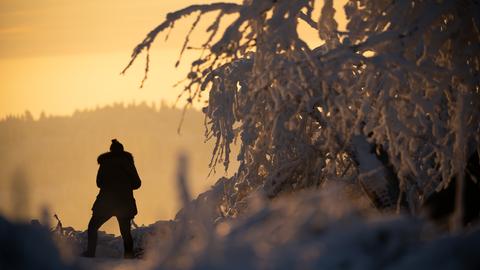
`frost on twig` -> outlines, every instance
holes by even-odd
[[[213,11],[220,12],[209,28],[211,35],[202,46],[205,52],[193,63],[184,89],[190,103],[204,91],[209,93],[208,105],[204,109],[207,125],[207,137],[215,140],[211,167],[221,162],[228,168],[231,144],[236,140],[240,142],[239,168],[225,192],[224,208],[226,213],[233,215],[238,204],[252,191],[261,189],[269,196],[275,196],[279,193],[311,187],[322,187],[325,180],[346,181],[357,179],[359,168],[353,160],[355,149],[351,139],[361,135],[368,143],[382,148],[398,181],[399,197],[402,193],[413,210],[432,194],[448,186],[452,178],[464,175],[465,160],[479,150],[480,118],[480,41],[478,5],[475,1],[348,1],[344,8],[348,20],[346,32],[338,32],[333,1],[325,1],[317,23],[312,18],[314,0],[280,1],[246,0],[242,5],[222,3],[191,6],[168,15],[166,20],[151,32],[134,50],[128,69],[138,55],[151,45],[157,35],[182,17],[197,12],[201,14]],[[297,31],[300,19],[315,27],[326,44],[311,49]],[[236,19],[228,25],[218,41],[214,42],[223,14],[236,14]]]
[[[172,13],[167,14],[165,21],[160,24],[147,35],[144,40],[135,47],[131,55],[130,61],[121,73],[124,74],[131,66],[139,55],[146,49],[148,55],[148,50],[153,42],[154,42],[158,34],[168,28],[173,26],[176,21],[195,12],[199,12],[203,14],[214,11],[219,10],[224,14],[229,14],[238,10],[239,6],[235,4],[229,3],[213,3],[215,4],[203,5],[192,5],[186,8],[177,11]],[[148,69],[146,69],[144,73],[148,73]],[[147,59],[147,67],[148,65],[148,57]]]

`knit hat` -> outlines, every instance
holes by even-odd
[[[110,151],[113,152],[123,152],[124,150],[124,148],[122,144],[116,139],[112,139],[111,142],[112,142],[110,147]]]

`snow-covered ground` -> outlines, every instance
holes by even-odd
[[[160,221],[152,225],[132,229],[137,249],[144,248],[145,252],[143,259],[123,260],[121,237],[100,233],[97,259],[83,258],[77,256],[86,245],[86,233],[67,228],[58,228],[52,233],[38,225],[13,224],[3,219],[0,220],[0,269],[370,269],[480,269],[480,232],[476,226],[471,226],[457,234],[450,234],[439,230],[433,225],[421,220],[404,216],[375,212],[362,201],[357,201],[345,196],[345,187],[333,187],[322,190],[311,190],[267,201],[259,194],[254,193],[247,199],[245,212],[236,219],[218,219],[213,223],[203,214],[209,207],[204,200],[195,200],[176,221]]]

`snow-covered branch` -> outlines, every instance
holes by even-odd
[[[313,0],[280,1],[247,0],[241,5],[223,3],[188,7],[167,16],[167,20],[155,29],[135,48],[130,65],[141,52],[149,47],[159,32],[167,28],[183,16],[197,12],[201,14],[216,10],[220,12],[209,28],[214,36],[218,32],[221,15],[235,13],[239,15],[227,28],[216,43],[211,35],[203,46],[208,52],[193,63],[185,89],[191,102],[204,91],[209,93],[208,107],[203,108],[207,118],[207,137],[216,139],[211,167],[222,161],[225,167],[229,165],[230,146],[236,138],[241,144],[239,156],[240,168],[231,180],[234,184],[229,194],[236,198],[227,207],[233,207],[252,191],[260,188],[271,196],[287,191],[322,185],[326,180],[345,181],[357,177],[358,171],[363,165],[352,166],[356,151],[351,139],[360,136],[374,148],[382,149],[385,159],[398,181],[399,196],[405,196],[411,209],[420,206],[424,200],[440,189],[447,187],[453,178],[464,175],[465,162],[453,161],[461,157],[466,160],[478,151],[480,127],[480,43],[478,5],[475,1],[348,1],[344,8],[348,20],[347,31],[338,31],[333,1],[325,1],[316,24],[312,19]],[[302,19],[316,29],[325,44],[317,48],[309,48],[296,29]]]

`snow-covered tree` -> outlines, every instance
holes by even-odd
[[[377,157],[383,154],[392,168],[398,191],[392,201],[388,194],[382,203],[392,208],[399,207],[403,197],[413,213],[431,194],[448,186],[453,178],[459,179],[457,189],[460,196],[468,157],[479,153],[480,115],[480,4],[472,0],[408,0],[402,1],[380,0],[349,0],[344,7],[348,22],[346,31],[338,31],[332,0],[325,0],[319,14],[313,14],[315,0],[245,0],[242,4],[224,3],[193,5],[169,14],[134,50],[128,68],[142,52],[147,54],[146,74],[149,66],[148,59],[149,48],[159,33],[171,27],[183,17],[196,14],[190,33],[205,14],[214,12],[218,15],[207,29],[208,35],[201,55],[192,65],[184,91],[192,103],[204,90],[210,97],[204,110],[207,120],[207,137],[216,140],[211,166],[223,161],[225,168],[229,165],[231,144],[237,139],[242,143],[238,158],[242,164],[226,186],[222,208],[227,215],[235,215],[244,197],[252,191],[262,189],[268,196],[275,196],[280,192],[320,186],[326,181],[360,180],[368,193],[372,178],[386,177],[386,171]],[[324,45],[311,49],[298,33],[298,26],[301,19],[316,30]],[[222,34],[218,32],[223,19],[229,13],[237,16]],[[189,47],[187,37],[181,52]],[[380,153],[371,153],[371,146]]]

